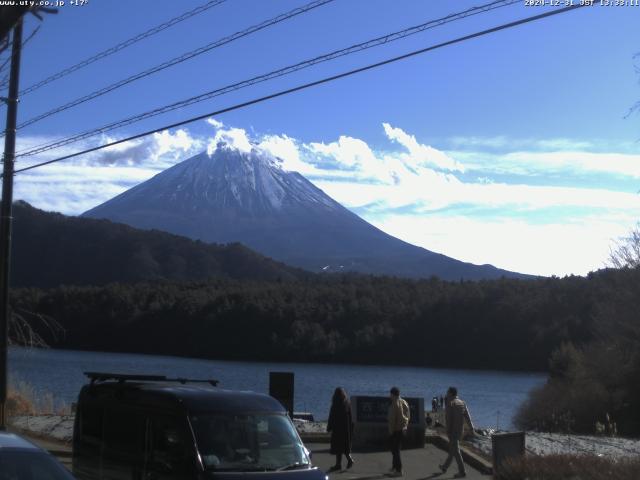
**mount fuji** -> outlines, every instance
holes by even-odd
[[[86,217],[101,218],[143,229],[157,229],[211,243],[239,242],[263,254],[291,265],[317,272],[328,271],[352,271],[417,278],[435,276],[449,280],[509,277],[528,277],[491,266],[466,263],[410,244],[384,233],[338,203],[298,173],[283,170],[276,159],[255,148],[247,153],[236,149],[225,143],[220,143],[211,155],[205,152],[183,161],[83,214]]]

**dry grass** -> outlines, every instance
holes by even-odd
[[[9,386],[7,398],[7,416],[10,417],[26,415],[68,415],[71,407],[63,402],[57,401],[50,392],[40,393],[34,387],[25,382],[16,382]]]
[[[10,386],[7,393],[6,410],[7,417],[11,417],[25,415],[32,415],[36,411],[31,396],[27,394],[19,388],[17,390],[14,386]]]
[[[505,464],[498,478],[502,480],[611,480],[640,480],[640,458],[615,460],[602,457],[581,455],[558,455],[536,456],[531,455],[517,460],[511,460]]]

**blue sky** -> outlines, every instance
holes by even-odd
[[[204,148],[215,138],[226,137],[242,148],[249,139],[282,159],[283,168],[298,170],[326,192],[380,228],[411,243],[467,261],[543,275],[585,274],[604,265],[612,240],[624,235],[640,217],[640,116],[628,111],[640,98],[639,74],[640,7],[594,7],[575,11],[448,47],[362,74],[105,151],[16,176],[16,195],[39,207],[76,215]],[[433,0],[337,0],[19,131],[19,149],[69,135],[363,41],[478,5],[484,2]],[[228,0],[222,4],[21,99],[20,121],[200,46],[305,4],[302,0]],[[48,16],[24,52],[21,84],[24,88],[72,64],[199,5],[205,1],[90,0],[83,7],[63,6],[57,16]],[[520,18],[546,11],[539,7],[526,7],[524,2],[445,25],[384,46],[355,54],[171,113],[34,158],[19,160],[19,166],[183,119]],[[35,18],[27,19],[27,33],[39,23]]]

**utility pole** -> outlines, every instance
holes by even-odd
[[[0,6],[0,38],[4,38],[8,34],[21,18],[25,14],[30,10],[35,11],[36,7],[25,5],[11,5],[9,6]],[[19,2],[22,3],[31,3],[29,2]]]
[[[6,424],[7,376],[8,333],[9,317],[9,288],[13,190],[16,131],[22,39],[22,18],[14,26],[8,98],[4,99],[7,104],[5,147],[3,161],[2,196],[2,203],[0,207],[0,430],[6,430]]]

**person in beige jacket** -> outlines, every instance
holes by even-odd
[[[462,478],[466,476],[466,472],[459,446],[459,442],[463,439],[465,421],[468,421],[472,433],[474,429],[471,418],[465,402],[457,397],[457,387],[449,387],[445,401],[445,414],[447,435],[449,439],[449,453],[445,463],[439,466],[444,474],[455,457],[459,472],[453,478]]]
[[[410,411],[408,403],[400,397],[400,390],[396,387],[391,387],[390,394],[391,403],[388,412],[388,429],[390,437],[390,441],[392,457],[392,466],[391,473],[395,476],[402,476],[403,474],[400,452],[403,438],[406,434],[410,417]]]

